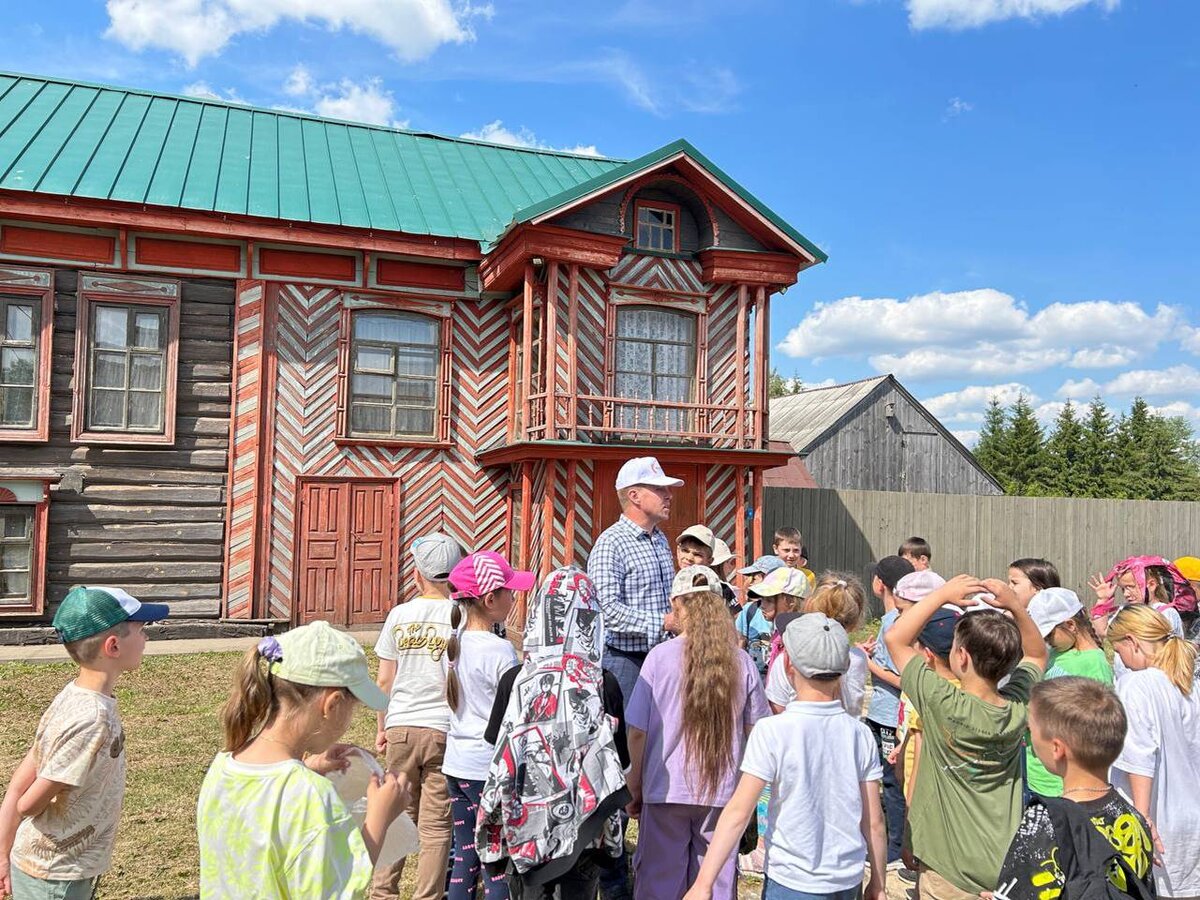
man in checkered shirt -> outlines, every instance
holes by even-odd
[[[669,543],[659,524],[669,519],[672,491],[685,483],[666,475],[656,457],[631,458],[620,468],[615,485],[623,511],[619,519],[598,537],[588,559],[588,573],[596,587],[603,618],[606,641],[603,666],[616,676],[626,701],[631,696],[642,665],[649,650],[664,638],[664,623],[670,610],[669,591],[676,567]],[[622,900],[630,896],[625,855],[617,860],[606,860],[601,867],[601,897],[605,900]]]

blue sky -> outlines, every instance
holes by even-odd
[[[1200,423],[1200,44],[1200,3],[1183,0],[633,0],[624,3],[414,0],[8,0],[2,64],[9,69],[304,109],[338,117],[630,157],[685,136],[830,254],[829,263],[808,272],[772,308],[773,361],[781,372],[814,384],[892,371],[954,429],[970,441],[988,396],[1028,391],[1047,420],[1066,398],[1101,394],[1118,407],[1140,393],[1156,407]]]

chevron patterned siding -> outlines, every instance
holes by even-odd
[[[579,338],[576,343],[578,351],[577,373],[578,377],[578,389],[581,394],[603,395],[605,391],[604,364],[605,340],[605,312],[607,301],[607,286],[604,274],[596,269],[580,268],[578,279],[578,314]]]
[[[705,293],[708,287],[701,281],[701,264],[694,261],[631,254],[626,256],[610,271],[609,280],[613,282],[638,285],[643,287],[694,293]]]
[[[245,564],[252,527],[269,527],[269,616],[290,619],[295,591],[296,481],[299,476],[399,478],[400,482],[399,539],[402,547],[420,534],[442,529],[472,547],[505,550],[507,471],[482,471],[474,462],[474,450],[498,439],[506,429],[508,318],[499,304],[457,303],[453,335],[453,354],[451,435],[455,449],[336,445],[338,343],[342,292],[322,287],[288,284],[279,287],[276,344],[278,372],[274,399],[275,427],[271,522],[256,524],[253,512],[255,497],[251,480],[237,476],[252,463],[257,447],[254,427],[259,373],[251,360],[261,338],[261,292],[246,291],[239,301],[239,362],[239,400],[244,389],[246,404],[239,403],[234,461],[233,504],[228,590],[230,615],[248,616],[250,586]],[[401,593],[413,582],[410,555],[401,554]]]
[[[263,346],[264,284],[246,282],[236,300],[235,319],[234,381],[230,459],[230,494],[226,546],[225,589],[225,616],[232,618],[250,618],[255,566],[255,536],[258,529],[257,516],[258,488],[256,463],[261,447],[261,413],[259,397],[263,368]]]
[[[708,469],[706,484],[706,505],[705,520],[715,533],[729,542],[731,547],[736,548],[737,514],[737,468],[732,466],[713,466]]]

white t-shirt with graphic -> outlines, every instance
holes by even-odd
[[[73,682],[63,688],[40,719],[32,748],[38,777],[68,785],[38,816],[23,819],[18,828],[11,856],[12,864],[29,876],[46,880],[85,880],[104,874],[109,868],[123,799],[126,773],[125,738],[114,697],[79,687]]]
[[[460,685],[460,703],[458,709],[451,712],[450,725],[442,770],[445,775],[472,781],[485,781],[495,747],[483,740],[501,677],[518,663],[516,652],[509,641],[489,632],[465,630],[461,637],[461,649],[455,669]]]
[[[375,647],[376,654],[382,659],[396,661],[396,673],[391,689],[384,727],[426,727],[448,732],[450,723],[450,710],[445,698],[445,685],[447,669],[446,649],[452,630],[450,619],[454,601],[440,598],[419,597],[397,606],[389,613]]]

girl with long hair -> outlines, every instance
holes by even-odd
[[[1197,648],[1174,632],[1164,615],[1141,603],[1123,608],[1108,627],[1108,640],[1129,671],[1117,684],[1117,692],[1126,710],[1129,725],[1123,749],[1111,771],[1115,783],[1150,824],[1158,856],[1155,875],[1158,897],[1185,898],[1200,897],[1200,808],[1193,793],[1200,782],[1200,696],[1195,675]]]
[[[636,894],[639,900],[678,900],[698,874],[721,811],[734,792],[746,739],[754,723],[770,713],[753,660],[738,648],[737,635],[722,598],[719,577],[709,568],[691,565],[677,574],[671,589],[671,609],[682,630],[680,638],[657,645],[648,655],[626,709],[632,767],[628,779],[632,798],[628,813],[640,819],[638,845],[634,860]],[[736,863],[732,855],[722,868],[712,896],[725,900],[736,896]]]
[[[361,830],[326,775],[346,767],[348,746],[337,743],[351,723],[360,702],[378,711],[387,707],[387,696],[372,682],[364,652],[353,638],[320,621],[262,640],[241,660],[228,701],[221,712],[225,746],[208,769],[197,802],[201,898],[257,897],[272,900],[307,897],[348,899],[365,897],[387,828],[409,802],[407,778],[390,773],[372,780],[367,796],[366,816]]]
[[[450,618],[452,633],[446,648],[447,667],[446,698],[450,711],[450,723],[442,770],[447,782],[453,826],[452,865],[447,894],[448,900],[475,900],[482,865],[476,849],[475,832],[478,806],[494,750],[483,737],[502,676],[518,664],[512,643],[492,632],[495,626],[505,622],[515,600],[513,589],[504,586],[511,581],[507,562],[496,553],[483,552],[468,555],[451,570],[449,577],[455,603]],[[484,878],[484,900],[508,900],[509,889],[503,873],[490,872]],[[532,573],[524,573],[531,582]]]

